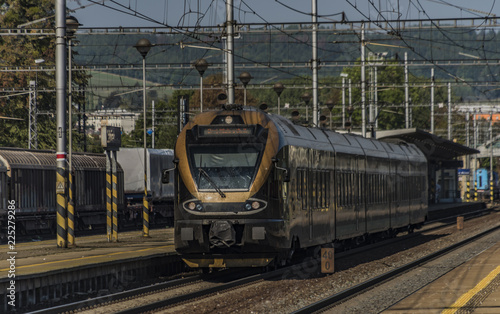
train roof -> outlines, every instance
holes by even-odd
[[[0,170],[2,167],[7,170],[20,168],[41,169],[56,169],[56,155],[55,151],[47,150],[35,150],[12,148],[0,148]],[[84,153],[72,153],[72,166],[74,170],[95,170],[104,171],[106,168],[106,158],[104,154]],[[121,171],[121,167],[119,166],[119,171]]]
[[[147,148],[147,153],[150,155],[170,156],[174,156],[174,152],[173,149],[159,149]],[[125,153],[128,152],[134,152],[143,153],[144,149],[145,148],[141,147],[139,148],[120,148],[119,152]]]
[[[249,119],[246,123],[253,124],[265,124],[269,122],[273,123],[277,130],[279,141],[277,148],[278,150],[286,146],[293,146],[302,147],[325,151],[330,151],[338,154],[342,154],[401,160],[422,161],[426,161],[425,154],[413,144],[400,141],[396,143],[382,142],[375,139],[365,138],[359,135],[348,133],[339,133],[328,129],[306,127],[296,124],[282,116],[268,113],[253,107],[234,106],[218,111],[207,111],[194,117],[185,128],[190,130],[196,125],[220,124],[223,121],[216,120],[221,117],[238,113],[245,116]],[[247,114],[252,112],[260,113],[258,114]]]
[[[405,160],[409,159],[413,161],[421,161],[425,160],[425,156],[415,145],[401,142],[397,143],[391,143],[379,141],[375,139],[365,138],[358,135],[347,133],[340,133],[330,130],[318,128],[310,128],[294,124],[289,120],[281,116],[268,113],[268,117],[273,121],[280,133],[280,148],[287,145],[304,147],[334,152],[338,154],[345,154],[356,155],[380,158],[385,158]]]

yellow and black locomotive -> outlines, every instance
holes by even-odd
[[[189,266],[206,268],[266,266],[271,263],[284,264],[297,249],[360,239],[368,235],[394,233],[400,230],[421,226],[427,216],[427,160],[415,145],[403,143],[394,144],[318,128],[310,128],[294,124],[283,117],[252,108],[235,107],[198,114],[184,127],[177,140],[175,150],[176,169],[175,236],[175,247]]]

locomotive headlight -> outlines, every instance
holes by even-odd
[[[190,200],[183,203],[183,207],[185,210],[196,211],[202,212],[204,209],[203,205],[200,201],[196,200]]]
[[[252,211],[263,210],[267,207],[267,203],[265,201],[256,199],[248,199],[244,206],[244,209],[247,211]]]

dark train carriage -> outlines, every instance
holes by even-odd
[[[6,200],[11,200],[15,201],[16,207],[16,215],[20,218],[31,213],[42,214],[53,212],[56,205],[55,196],[56,180],[55,173],[56,169],[55,162],[55,153],[48,151],[41,151],[14,149],[6,149],[2,148],[0,151],[0,158],[7,169],[6,186],[6,194],[1,196]],[[43,222],[33,222],[31,223],[38,224]]]
[[[56,195],[56,154],[52,151],[0,148],[0,192],[1,200],[0,217],[2,228],[5,228],[7,201],[15,201],[16,213],[16,226],[19,234],[31,234],[48,230],[55,231]],[[105,224],[106,207],[105,180],[106,160],[104,155],[98,154],[73,153],[73,180],[75,187],[74,201],[75,205],[75,228],[85,228],[97,224]],[[118,175],[118,203],[119,209],[123,210],[125,206],[123,198],[123,172],[119,166]]]
[[[425,157],[414,145],[386,143],[349,134],[340,134],[332,131],[295,125],[283,117],[269,114],[253,109],[206,112],[199,115],[183,129],[177,141],[175,155],[178,162],[176,181],[177,196],[175,210],[175,247],[189,266],[202,268],[213,267],[264,266],[274,260],[283,263],[296,249],[361,239],[374,234],[394,234],[403,229],[412,228],[422,225],[427,213],[427,170]]]
[[[75,210],[79,224],[81,228],[91,225],[96,225],[105,223],[106,211],[106,159],[105,155],[99,154],[93,154],[73,153],[73,160],[72,164],[73,172],[73,182],[75,183],[74,196]],[[119,163],[117,165],[117,201],[118,209],[121,213],[125,209],[124,184],[124,173]]]
[[[174,180],[171,172],[168,177],[162,179],[162,170],[173,168],[174,151],[170,149],[147,149],[146,153],[147,169],[147,186],[148,200],[151,212],[150,219],[150,224],[164,224],[173,225]],[[124,192],[125,198],[128,204],[128,209],[134,218],[134,213],[138,213],[137,217],[141,217],[143,207],[144,187],[144,148],[121,148],[117,153],[117,159],[124,172]]]
[[[5,210],[8,206],[7,200],[8,202],[7,194],[8,196],[7,183],[7,168],[2,159],[0,159],[0,215],[2,218],[5,214]]]

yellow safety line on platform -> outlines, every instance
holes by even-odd
[[[486,288],[500,273],[500,266],[499,266],[491,272],[472,289],[463,295],[453,304],[449,307],[442,311],[442,314],[454,314],[467,304],[470,300],[482,290]]]
[[[117,252],[106,254],[100,255],[86,256],[78,258],[62,260],[48,262],[37,264],[28,265],[20,266],[16,266],[16,269],[33,267],[65,262],[80,260],[92,258],[96,258],[109,256],[116,255],[133,252],[142,252],[155,249],[162,249],[166,248],[173,247],[173,245],[167,245],[169,246],[164,246],[148,248],[144,249],[131,251]],[[0,269],[0,273],[2,271],[7,271],[11,268],[7,268],[3,269]]]

